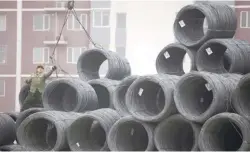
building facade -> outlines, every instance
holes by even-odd
[[[68,3],[62,0],[54,1],[22,1],[0,1],[0,111],[8,111],[19,110],[18,97],[19,91],[25,80],[34,72],[37,65],[41,64],[45,66],[45,70],[49,70],[54,65],[60,65],[69,75],[62,72],[58,73],[58,77],[77,77],[76,63],[80,54],[84,51],[92,47],[90,41],[72,13],[69,15],[60,40],[56,49],[54,49],[59,35],[65,20],[66,12],[65,5]],[[105,49],[109,49],[110,39],[110,1],[75,1],[75,9],[79,19],[84,26],[91,35],[95,42],[102,45]],[[54,54],[55,64],[50,59],[51,54]],[[54,73],[51,77],[57,77]],[[104,66],[103,71],[108,68]]]

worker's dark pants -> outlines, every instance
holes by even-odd
[[[41,108],[43,107],[41,93],[37,90],[36,89],[35,93],[29,92],[28,95],[24,101],[22,107],[21,106],[21,111],[28,110],[26,109],[33,108]]]

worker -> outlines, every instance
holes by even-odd
[[[31,76],[27,81],[26,79],[26,83],[30,85],[30,89],[28,94],[25,100],[24,101],[23,105],[21,109],[21,111],[28,110],[26,109],[37,107],[43,107],[42,100],[42,94],[44,90],[45,86],[45,82],[47,78],[49,78],[52,74],[57,68],[56,66],[53,66],[51,70],[47,73],[44,73],[44,68],[42,65],[38,65],[36,69],[36,72],[33,74]]]

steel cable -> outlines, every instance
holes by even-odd
[[[19,114],[19,112],[6,112],[3,114],[5,114],[9,115],[16,123],[17,118]]]
[[[120,81],[113,80],[107,79],[103,78],[105,79],[97,79],[88,81],[88,82],[93,88],[94,89],[98,99],[98,103],[99,107],[97,108],[114,108],[113,103],[113,96],[116,86],[119,85]]]
[[[78,59],[77,64],[77,69],[79,77],[83,80],[86,81],[100,78],[99,71],[99,69],[102,63],[106,60],[108,61],[108,70],[106,76],[105,74],[105,78],[116,80],[120,80],[130,75],[131,74],[131,70],[130,65],[126,58],[119,56],[116,52],[108,51],[104,51],[97,49],[89,49],[91,50],[84,51],[80,56]]]
[[[175,20],[174,25],[174,34],[177,40],[184,45],[190,47],[198,47],[208,40],[214,38],[233,38],[237,27],[237,18],[234,10],[230,6],[223,4],[206,2],[204,3],[197,3],[183,7],[178,13]],[[203,28],[204,22],[205,18],[207,22],[207,30],[205,33]]]
[[[15,125],[15,123],[13,119],[9,116],[5,114],[0,114],[0,136],[1,134],[0,139],[0,146],[5,145],[12,144],[16,138]]]
[[[17,137],[20,144],[29,149],[35,151],[55,151],[64,150],[69,148],[68,145],[66,138],[66,131],[73,121],[78,118],[82,114],[71,112],[49,111],[45,111],[43,112],[38,112],[31,115],[24,120],[18,128],[17,131]]]
[[[226,72],[244,74],[250,72],[250,65],[248,64],[250,61],[250,44],[247,42],[242,40],[232,39],[211,39],[201,46],[197,53],[197,61],[196,59],[197,69],[200,71],[205,71],[217,73],[228,73]]]
[[[186,119],[197,122],[203,123],[212,116],[219,113],[233,110],[231,105],[232,97],[233,92],[242,75],[234,74],[220,74],[222,75],[212,73],[204,72],[192,72],[182,76],[176,86],[174,94],[175,104],[180,114],[182,114]]]
[[[112,99],[114,107],[117,111],[119,114],[124,116],[126,115],[130,115],[129,111],[125,103],[125,99],[126,93],[130,85],[138,78],[140,77],[138,76],[129,76],[125,78],[116,86],[116,87],[113,94],[113,101]]]
[[[128,90],[126,94],[126,105],[128,109],[132,116],[139,120],[149,122],[158,122],[177,112],[175,105],[173,96],[173,92],[175,87],[175,85],[179,79],[179,77],[178,76],[170,75],[151,75],[149,76],[142,76],[135,80],[132,85],[128,88]]]
[[[62,78],[51,81],[47,86],[46,86],[42,97],[43,99],[43,104],[45,108],[52,110],[63,111],[67,111],[84,112],[89,110],[93,110],[97,109],[98,105],[98,101],[97,96],[94,89],[86,82],[80,80],[76,78],[75,79],[71,78]]]
[[[128,116],[122,118],[115,123],[112,127],[108,135],[107,142],[108,140],[108,145],[111,151],[154,151],[155,149],[153,138],[155,125],[139,121],[130,116]]]
[[[106,108],[102,109],[101,109],[85,113],[79,118],[75,120],[69,128],[67,132],[67,138],[71,151],[108,151],[109,149],[106,141],[106,137],[109,133],[110,129],[116,121],[120,119],[121,116],[114,110]]]
[[[248,120],[241,116],[237,114],[231,113],[220,113],[208,119],[202,127],[199,137],[199,147],[201,151],[249,151],[250,149],[250,131],[249,133],[250,128],[250,124]]]
[[[198,145],[198,138],[201,127],[201,125],[197,124],[186,119],[181,115],[177,114],[179,115],[174,115],[164,120],[157,125],[155,129],[154,136],[154,141],[156,148],[160,151],[197,151],[199,150]]]
[[[191,64],[190,71],[196,70],[195,58],[196,54],[196,50],[192,49],[190,49],[181,44],[177,43],[172,43],[163,48],[159,54],[158,55],[156,61],[156,67],[158,74],[164,74],[181,75],[185,74],[183,64],[185,55],[187,54],[191,61]]]

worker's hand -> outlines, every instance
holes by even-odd
[[[53,66],[52,69],[54,71],[58,68],[55,66]]]

